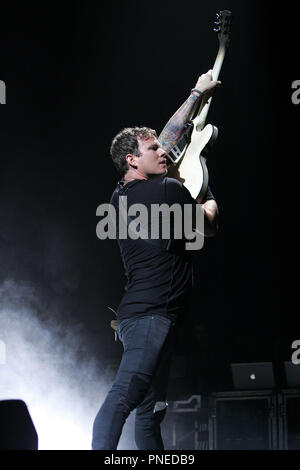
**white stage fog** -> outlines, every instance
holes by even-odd
[[[93,420],[111,384],[111,380],[94,358],[82,359],[78,353],[84,345],[86,337],[81,324],[65,329],[57,320],[57,315],[52,315],[42,303],[32,285],[6,280],[0,287],[0,339],[2,346],[2,356],[0,360],[0,400],[11,399],[22,399],[26,404],[39,437],[39,450],[91,450],[91,445]],[[131,424],[133,417],[129,417],[118,449],[134,449]],[[42,320],[37,314],[43,309]]]

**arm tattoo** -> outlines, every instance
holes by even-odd
[[[189,97],[170,119],[165,126],[158,138],[161,145],[163,149],[167,152],[171,150],[174,145],[179,141],[185,126],[193,112],[194,106],[198,100],[198,97],[192,94]]]

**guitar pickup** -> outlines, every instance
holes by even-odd
[[[180,159],[184,150],[189,143],[190,143],[192,131],[194,126],[192,121],[188,121],[185,126],[184,132],[179,141],[169,152],[168,155],[170,161],[174,164]]]
[[[169,159],[168,163],[171,164],[171,163],[175,164],[178,159],[180,158],[181,154],[181,150],[176,144],[169,152],[167,155],[168,161]]]

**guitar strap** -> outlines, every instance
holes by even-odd
[[[157,248],[161,251],[170,251],[172,244],[172,240],[168,239],[164,240],[157,239],[153,239],[149,238],[149,233],[140,226],[140,234],[143,235],[139,239]],[[117,182],[118,184],[115,193],[116,197],[118,197],[120,205],[121,203],[124,209],[126,209],[121,196],[125,196],[129,188],[129,187],[124,186],[124,179]],[[120,210],[120,206],[117,206],[119,214],[123,219],[123,220],[128,228],[130,222],[134,221],[134,218],[130,217],[126,211],[127,216],[125,216],[125,210]],[[134,184],[139,181],[136,181]]]
[[[143,242],[151,245],[163,252],[167,251],[174,254],[185,252],[184,244],[182,239],[152,239],[149,235],[149,231],[144,229],[140,226],[139,233],[144,236],[140,236],[139,239]],[[123,201],[122,196],[125,196],[128,191],[129,187],[126,185],[124,185],[124,179],[118,181],[116,189],[112,199],[118,198],[119,204],[121,204],[124,210],[121,210],[116,201],[114,205],[117,209],[119,214],[122,218],[126,226],[129,227],[130,222],[134,221],[135,219],[129,216],[126,208]],[[135,184],[139,181],[137,180],[132,183]]]

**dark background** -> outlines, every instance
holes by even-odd
[[[0,282],[10,279],[33,284],[46,305],[59,305],[53,314],[58,322],[67,327],[79,322],[84,326],[86,340],[83,355],[96,357],[109,364],[118,364],[122,345],[114,342],[109,323],[114,316],[107,306],[116,308],[121,298],[125,279],[117,245],[114,241],[99,241],[96,236],[96,208],[100,203],[108,202],[118,177],[109,157],[109,146],[114,135],[123,127],[146,124],[160,132],[169,118],[188,96],[199,75],[212,68],[218,46],[217,36],[211,31],[215,13],[221,9],[230,9],[233,13],[232,39],[221,73],[222,86],[215,93],[208,120],[219,128],[219,137],[209,161],[210,183],[220,207],[220,230],[218,236],[208,240],[197,259],[196,274],[197,287],[191,298],[191,322],[180,341],[172,391],[174,398],[207,390],[217,391],[232,388],[229,365],[233,362],[270,361],[274,363],[278,386],[285,386],[281,363],[291,357],[291,342],[300,337],[297,325],[297,226],[297,130],[300,108],[291,103],[291,82],[300,78],[297,60],[297,24],[300,12],[288,1],[281,10],[262,1],[146,2],[134,1],[108,3],[85,1],[3,3],[1,15],[0,48],[0,77],[7,85],[7,104],[0,109]]]

